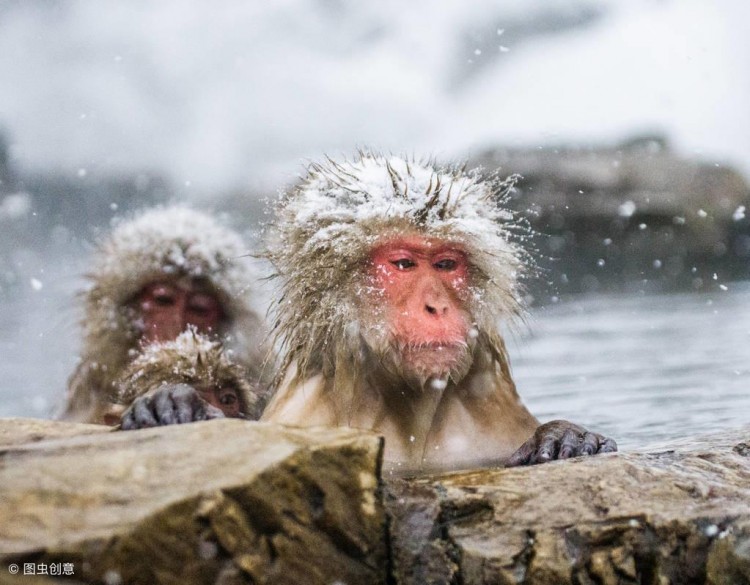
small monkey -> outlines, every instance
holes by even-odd
[[[274,265],[282,292],[273,323],[277,344],[282,348],[281,369],[274,383],[275,393],[261,420],[297,425],[338,425],[374,430],[386,436],[385,459],[392,471],[409,473],[497,464],[520,465],[617,450],[614,441],[563,420],[540,424],[519,401],[499,323],[523,315],[520,280],[531,261],[518,243],[525,232],[502,203],[515,181],[483,180],[478,173],[362,151],[354,160],[311,165],[304,180],[281,200],[267,238],[267,256]]]
[[[260,417],[264,402],[263,391],[248,382],[246,371],[239,364],[233,363],[219,342],[199,333],[192,327],[173,340],[151,344],[145,347],[142,353],[131,362],[117,383],[119,401],[129,406],[121,418],[121,429],[127,430],[217,418],[244,418],[256,420]]]

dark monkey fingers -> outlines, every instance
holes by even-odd
[[[132,430],[172,424],[180,424],[224,417],[223,411],[207,403],[194,388],[186,384],[166,384],[152,393],[137,398],[122,416],[121,425],[121,430]]]
[[[592,455],[602,453],[617,452],[616,442],[612,439],[596,433],[590,432],[578,425],[562,420],[555,420],[539,426],[532,437],[523,444],[508,460],[506,467],[537,464],[574,457]]]

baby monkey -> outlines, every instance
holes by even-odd
[[[123,414],[120,422],[122,430],[127,430],[221,418],[243,418],[255,420],[260,416],[264,403],[263,393],[248,382],[244,368],[233,362],[220,343],[190,328],[173,340],[148,345],[124,372],[117,384],[120,402],[131,405]]]

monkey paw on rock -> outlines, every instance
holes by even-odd
[[[122,415],[121,424],[121,430],[132,430],[174,424],[180,424],[226,417],[223,412],[203,399],[197,390],[186,384],[164,384],[157,389],[135,399],[131,405]]]
[[[529,439],[511,456],[506,465],[508,467],[537,464],[567,458],[613,452],[617,452],[617,446],[614,440],[599,434],[591,432],[580,426],[564,420],[556,420],[540,425],[535,431],[533,436]]]

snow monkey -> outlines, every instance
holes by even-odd
[[[311,165],[303,181],[279,201],[274,222],[267,229],[267,256],[273,262],[281,291],[273,328],[282,354],[275,394],[260,420],[296,425],[339,425],[371,429],[385,436],[386,469],[409,473],[503,463],[513,466],[617,450],[614,441],[563,420],[540,424],[520,402],[511,374],[499,321],[521,317],[523,310],[519,280],[529,260],[519,244],[518,220],[502,205],[516,178],[501,182],[455,168],[440,168],[433,164],[363,152],[355,160]]]
[[[213,335],[220,339],[252,376],[257,378],[261,361],[260,339],[263,335],[261,321],[249,304],[254,279],[245,257],[247,249],[240,236],[208,215],[182,206],[170,206],[148,210],[128,220],[120,221],[109,235],[99,243],[89,275],[90,286],[84,293],[83,343],[80,363],[69,381],[67,400],[62,418],[76,421],[115,424],[124,408],[114,403],[117,393],[115,383],[143,346],[150,343],[173,340],[191,324],[199,332]]]
[[[250,384],[244,368],[230,360],[221,343],[199,333],[192,326],[173,340],[149,344],[128,366],[117,384],[119,392],[117,397],[121,403],[132,406],[123,414],[121,426],[123,430],[225,417],[258,419],[262,410],[263,400],[262,392]]]

